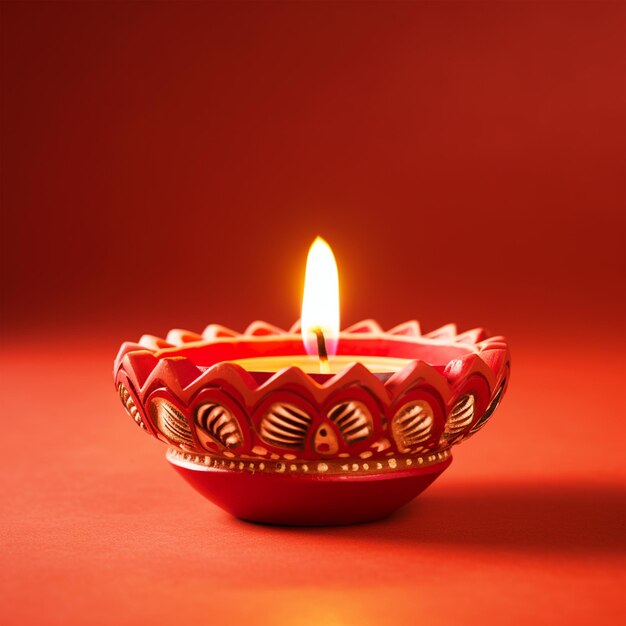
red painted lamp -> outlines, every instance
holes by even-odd
[[[191,485],[221,508],[243,519],[274,524],[315,525],[346,524],[380,519],[407,503],[433,482],[451,464],[451,447],[476,433],[488,421],[502,399],[509,377],[509,353],[504,337],[490,337],[480,328],[458,334],[453,323],[423,335],[417,322],[411,321],[384,332],[375,321],[364,321],[339,333],[337,270],[330,248],[319,238],[309,252],[302,319],[289,332],[257,320],[242,333],[212,324],[201,334],[173,329],[165,339],[145,335],[138,343],[123,343],[115,362],[114,381],[126,410],[142,429],[169,445],[166,458]]]

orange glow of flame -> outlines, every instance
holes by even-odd
[[[335,355],[337,348],[340,324],[339,317],[339,296],[338,273],[337,265],[331,248],[321,237],[317,237],[310,248],[307,259],[301,318],[301,326],[304,345],[307,353],[313,356],[318,356],[318,336],[315,331],[322,332],[325,342],[328,355]]]

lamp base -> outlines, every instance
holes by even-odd
[[[184,461],[168,453],[167,458],[177,472],[199,492],[222,509],[243,520],[266,524],[304,526],[320,526],[343,525],[375,521],[387,516],[412,500],[429,486],[450,464],[453,459],[449,455],[441,462],[408,470],[404,469],[392,472],[353,475],[347,474],[281,474],[232,469],[218,469]]]

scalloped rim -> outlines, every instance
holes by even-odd
[[[425,334],[421,333],[419,322],[412,320],[396,326],[386,332],[375,320],[364,320],[347,328],[340,333],[340,338],[375,338],[390,341],[408,341],[435,346],[445,346],[458,345],[470,350],[471,354],[450,361],[446,367],[447,378],[460,374],[465,368],[463,363],[476,354],[497,377],[499,367],[494,368],[495,361],[502,359],[483,358],[506,354],[508,361],[508,346],[503,336],[489,336],[483,328],[476,328],[459,333],[455,323],[447,324]],[[299,320],[288,331],[262,321],[255,321],[241,333],[221,325],[211,324],[200,334],[181,329],[171,329],[165,339],[151,335],[143,335],[138,342],[126,342],[121,346],[115,361],[114,372],[116,376],[126,357],[130,356],[131,366],[134,354],[150,354],[158,361],[179,361],[186,357],[179,355],[169,358],[168,352],[185,348],[191,348],[212,343],[223,343],[237,341],[273,341],[299,338]],[[228,362],[218,363],[208,369],[201,369],[185,359],[188,364],[197,371],[196,379],[217,368],[231,367],[239,372],[249,388],[261,390],[270,386],[277,376],[282,376],[293,370],[299,371],[307,378],[307,384],[322,387],[330,387],[355,365],[349,365],[321,384],[297,367],[283,368],[267,381],[259,384],[250,376],[242,376],[247,371],[237,364]],[[418,359],[408,359],[407,366],[390,377],[386,384],[394,384],[399,376],[410,372],[417,363],[429,364]]]
[[[365,384],[383,400],[392,400],[396,387],[405,387],[422,376],[431,382],[439,380],[442,386],[454,387],[473,373],[481,374],[487,381],[492,392],[510,361],[506,339],[501,336],[489,336],[484,329],[477,328],[459,333],[455,324],[448,324],[422,335],[419,322],[413,320],[400,324],[385,332],[375,320],[364,320],[342,331],[340,337],[365,338],[374,337],[392,341],[399,339],[434,345],[460,345],[471,349],[471,353],[448,362],[441,375],[433,365],[418,359],[409,360],[406,366],[392,375],[383,383],[361,363],[355,362],[320,383],[300,368],[292,366],[282,369],[260,384],[240,365],[230,362],[219,362],[207,369],[198,367],[182,355],[168,356],[168,350],[192,347],[217,342],[249,340],[277,340],[298,337],[299,321],[287,331],[262,321],[255,321],[241,333],[217,324],[208,325],[202,335],[181,329],[172,329],[165,339],[145,334],[137,343],[127,342],[123,343],[115,360],[114,373],[117,388],[120,381],[120,371],[124,371],[136,393],[143,397],[150,388],[165,386],[183,401],[189,400],[191,395],[210,382],[222,380],[233,382],[240,392],[251,402],[258,393],[265,393],[287,385],[298,385],[311,389],[315,400],[322,402],[327,390],[355,382]]]
[[[450,323],[422,335],[419,322],[412,320],[398,325],[386,331],[374,320],[368,319],[352,325],[340,332],[340,337],[381,338],[391,341],[408,341],[413,340],[417,343],[426,343],[432,345],[447,345],[460,344],[478,353],[496,343],[507,343],[503,336],[489,336],[483,328],[476,328],[458,333],[456,324]],[[165,338],[147,334],[142,336],[138,342],[134,345],[164,355],[171,349],[185,347],[193,347],[207,343],[220,343],[244,339],[251,341],[274,341],[278,339],[292,339],[301,337],[299,321],[286,330],[262,321],[254,321],[242,333],[221,325],[211,324],[200,334],[182,329],[171,329]]]

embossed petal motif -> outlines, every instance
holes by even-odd
[[[417,400],[406,404],[397,411],[393,417],[392,422],[392,432],[397,445],[402,452],[407,452],[412,451],[417,452],[424,449],[424,445],[430,438],[433,425],[433,413],[430,404],[423,400]]]
[[[271,375],[258,376],[229,361],[265,355],[300,355],[303,350],[298,324],[288,331],[257,321],[242,333],[211,324],[202,334],[172,329],[165,339],[146,335],[136,343],[124,343],[115,361],[114,374],[116,388],[128,413],[146,432],[170,444],[170,454],[189,463],[219,468],[282,473],[381,473],[441,462],[449,457],[449,449],[480,429],[492,415],[502,398],[509,376],[509,353],[504,337],[489,337],[481,328],[459,333],[452,323],[424,335],[414,320],[384,332],[375,321],[365,320],[340,334],[340,353],[347,355],[377,355],[408,359],[405,368],[388,376],[375,375],[357,361],[335,375],[310,375],[293,366]]]
[[[231,412],[225,407],[217,403],[208,402],[199,406],[196,411],[195,416],[195,423],[200,441],[204,448],[208,450],[225,449],[234,449],[239,447],[243,441],[240,427],[238,422]],[[203,432],[207,437],[202,437]]]

